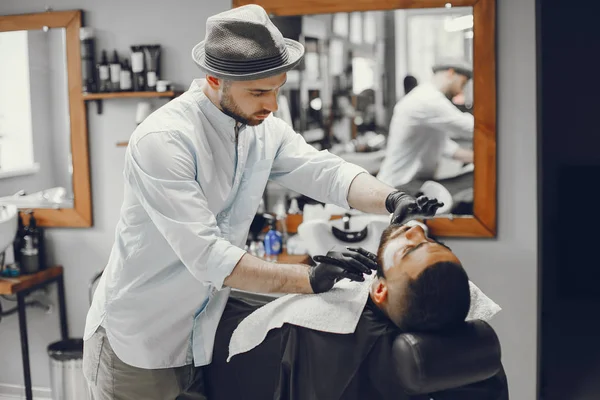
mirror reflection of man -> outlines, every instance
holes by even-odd
[[[433,179],[440,160],[445,157],[468,163],[473,163],[473,151],[459,146],[452,138],[472,139],[474,124],[473,115],[461,112],[450,100],[462,92],[465,86],[472,77],[472,67],[462,60],[449,60],[436,64],[433,68],[434,75],[431,82],[418,85],[399,101],[394,108],[393,116],[390,125],[386,156],[377,177],[384,182],[395,187],[404,186],[415,179],[424,180]]]

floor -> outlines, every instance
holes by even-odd
[[[0,400],[25,400],[25,389],[23,385],[9,384],[0,383]],[[33,386],[33,394],[34,400],[52,400],[51,390],[49,388],[37,387]]]
[[[554,312],[548,316],[548,328],[545,336],[546,340],[543,352],[546,356],[543,368],[546,372],[543,384],[544,388],[540,396],[540,400],[600,400],[600,300],[583,300],[564,302],[555,308]]]

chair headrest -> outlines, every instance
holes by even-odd
[[[394,364],[398,381],[407,393],[416,395],[436,392],[479,382],[494,376],[501,368],[501,348],[497,335],[491,326],[482,320],[473,320],[467,322],[459,328],[450,332],[422,333],[417,334],[411,333],[400,334],[394,339],[393,350]]]

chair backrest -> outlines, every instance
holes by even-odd
[[[397,379],[405,392],[415,395],[440,391],[459,387],[482,381],[496,375],[501,368],[501,348],[497,335],[491,326],[482,320],[472,320],[457,329],[450,332],[430,333],[401,333],[394,341],[393,348]]]

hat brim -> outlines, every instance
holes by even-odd
[[[298,42],[288,38],[284,38],[288,53],[288,59],[286,63],[277,67],[261,71],[244,74],[234,74],[212,68],[206,65],[205,41],[198,43],[192,50],[192,58],[199,68],[207,74],[218,78],[236,81],[241,81],[256,80],[266,78],[286,72],[296,67],[300,62],[304,55],[304,46]]]

